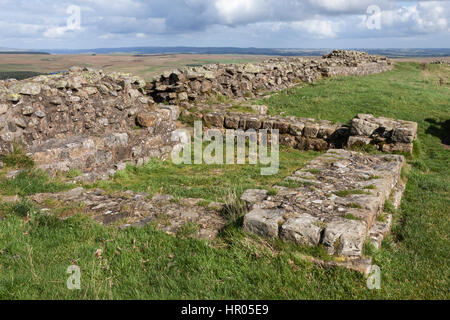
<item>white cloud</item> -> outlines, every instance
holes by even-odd
[[[337,36],[338,31],[339,27],[337,23],[333,23],[332,21],[324,20],[307,20],[303,21],[293,22],[289,25],[295,30],[299,30],[304,31],[310,35],[319,37],[320,39],[327,38],[333,38]]]

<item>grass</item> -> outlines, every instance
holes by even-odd
[[[368,195],[370,195],[370,193],[366,191],[359,189],[347,189],[349,190],[344,190],[333,192],[336,195],[340,197],[346,197],[350,195],[355,195],[355,194],[359,195],[363,194]]]
[[[17,168],[15,169],[24,168],[31,168],[34,166],[34,162],[31,158],[27,156],[22,146],[18,144],[14,144],[12,152],[4,154],[5,155],[0,155],[0,161],[8,168]]]
[[[74,187],[61,181],[53,180],[50,179],[47,174],[39,170],[33,169],[21,171],[16,177],[12,179],[0,178],[0,195],[4,195],[9,196],[14,195],[25,196],[37,193],[56,192],[67,190]]]
[[[304,152],[293,150],[280,146],[280,161],[279,174],[271,176],[261,176],[260,171],[263,166],[257,165],[189,165],[183,164],[177,165],[170,162],[153,159],[142,167],[128,166],[125,170],[117,172],[111,181],[101,181],[85,186],[91,188],[101,188],[112,191],[123,190],[132,190],[137,192],[160,193],[167,193],[176,197],[197,198],[202,198],[206,200],[224,202],[231,192],[240,196],[245,189],[258,188],[269,188],[274,184],[283,185],[283,179],[297,169],[318,155],[318,152]]]
[[[306,248],[276,240],[272,241],[244,233],[241,228],[242,218],[239,213],[231,217],[229,226],[223,230],[215,243],[192,239],[188,236],[195,226],[187,226],[183,233],[175,237],[156,230],[151,226],[121,230],[101,226],[79,214],[63,221],[46,216],[25,205],[6,209],[6,218],[0,222],[0,299],[34,298],[49,299],[449,299],[449,266],[450,150],[443,147],[435,123],[443,123],[450,118],[450,92],[448,86],[440,86],[438,76],[448,78],[450,72],[446,66],[430,66],[425,74],[421,64],[398,63],[395,70],[372,76],[325,79],[301,89],[290,89],[290,95],[283,93],[266,100],[272,114],[279,113],[347,122],[357,113],[373,113],[377,115],[419,122],[419,132],[413,158],[407,160],[412,167],[406,174],[408,181],[401,207],[394,213],[393,232],[384,242],[381,250],[365,249],[381,269],[381,290],[368,290],[363,275],[339,268],[321,269],[300,257],[304,253],[328,258],[322,247]],[[282,149],[279,176],[261,177],[256,166],[176,166],[166,162],[153,161],[141,168],[128,167],[108,183],[99,183],[98,187],[170,193],[176,196],[201,197],[211,201],[225,199],[230,190],[239,195],[244,188],[271,187],[318,154]],[[81,290],[71,291],[66,288],[67,268],[71,263],[81,267]],[[18,183],[15,188],[8,187],[9,193],[19,192],[26,195],[37,190]]]

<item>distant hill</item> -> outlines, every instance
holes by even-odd
[[[0,54],[27,54],[44,55],[50,55],[50,53],[46,52],[27,51],[0,51]]]
[[[25,50],[6,48],[0,48],[0,54],[34,54],[38,55],[61,54],[133,54],[137,55],[180,54],[229,54],[252,55],[287,56],[321,56],[333,50],[333,48],[318,48],[314,49],[288,48],[250,48],[228,47],[190,47],[178,46],[176,47],[127,47],[105,48],[83,49],[47,49],[40,51],[30,49]],[[365,51],[370,54],[383,55],[392,58],[427,57],[439,57],[450,56],[450,48],[409,48],[405,49],[389,48],[345,48],[351,50]]]
[[[56,54],[112,54],[116,53],[131,54],[220,54],[236,54],[290,56],[320,56],[333,50],[328,48],[308,49],[303,49],[289,48],[285,49],[277,48],[248,48],[226,47],[119,47],[115,48],[108,48],[86,49],[73,50],[65,49],[50,49],[46,51]],[[407,57],[435,57],[450,56],[450,48],[424,48],[402,49],[389,48],[385,49],[375,49],[353,48],[353,50],[365,51],[371,54],[383,55],[394,58]]]

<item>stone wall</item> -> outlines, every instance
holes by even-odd
[[[378,118],[368,114],[359,114],[352,120],[350,125],[343,125],[324,120],[318,121],[311,118],[305,118],[270,116],[251,114],[216,112],[204,114],[203,120],[207,126],[218,128],[247,130],[278,129],[280,134],[280,144],[303,150],[327,150],[331,148],[339,148],[356,146],[360,147],[370,144],[376,149],[386,152],[397,151],[411,153],[413,148],[413,142],[417,134],[417,123],[408,121],[390,119],[382,117]]]
[[[311,82],[322,77],[345,75],[363,75],[383,72],[393,68],[393,63],[384,57],[370,55],[362,52],[337,50],[321,58],[274,58],[258,64],[211,64],[199,67],[192,67],[165,72],[147,85],[146,89],[156,102],[162,102],[177,103],[201,100],[207,97],[221,95],[232,98],[239,97],[251,97],[267,91],[281,90],[302,82]]]
[[[139,164],[152,157],[165,157],[171,149],[170,134],[176,127],[176,120],[179,114],[178,107],[166,105],[156,107],[145,91],[145,81],[137,77],[116,73],[106,74],[99,70],[74,67],[69,72],[53,75],[40,76],[24,81],[9,80],[0,82],[0,155],[11,151],[15,142],[20,142],[35,161],[37,166],[53,173],[57,171],[66,171],[73,168],[88,172],[106,172],[122,166],[124,161],[131,161]]]
[[[246,231],[272,238],[280,238],[286,241],[292,241],[300,245],[313,246],[321,244],[325,247],[329,254],[350,257],[362,257],[365,241],[370,240],[378,249],[384,236],[390,231],[391,216],[384,212],[384,205],[387,200],[392,200],[395,206],[399,205],[405,183],[401,178],[401,171],[406,159],[400,155],[371,155],[339,149],[341,150],[331,150],[309,162],[308,164],[285,179],[286,186],[274,186],[276,193],[270,193],[266,190],[251,189],[244,192],[241,199],[247,203],[250,211],[245,215],[243,226]]]

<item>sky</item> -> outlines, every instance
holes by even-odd
[[[281,48],[450,48],[450,1],[343,0],[113,0],[0,0],[0,48],[35,49],[78,49],[145,46],[240,47]]]

